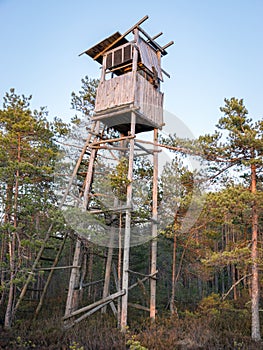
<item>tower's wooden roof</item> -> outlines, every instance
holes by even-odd
[[[128,42],[126,38],[123,38],[120,32],[116,32],[107,38],[98,43],[89,49],[81,53],[80,55],[84,54],[84,53],[88,55],[92,58],[94,59],[101,64],[102,64],[102,60],[103,56],[98,54],[104,51],[109,47],[112,49],[116,47],[124,44]],[[117,39],[118,41],[115,45],[111,46]],[[95,57],[98,56],[97,58]]]
[[[167,54],[166,48],[173,44],[173,40],[164,46],[160,46],[155,39],[161,35],[162,35],[162,32],[152,37],[139,26],[149,17],[146,15],[139,21],[129,29],[123,34],[117,32],[113,34],[107,38],[96,44],[96,45],[80,54],[81,55],[85,53],[101,64],[103,55],[107,50],[113,49],[128,42],[126,36],[130,33],[136,28],[141,32],[146,39],[149,46],[156,51],[160,51],[161,55],[163,56]]]

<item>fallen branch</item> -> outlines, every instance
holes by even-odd
[[[252,276],[252,274],[248,274],[246,275],[241,278],[231,286],[231,287],[228,291],[228,292],[222,295],[222,300],[224,301],[226,298],[235,287],[243,280],[248,277]]]

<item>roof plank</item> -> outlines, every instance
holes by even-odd
[[[122,39],[124,38],[136,28],[146,20],[150,17],[147,15],[146,15],[139,21],[134,25],[118,38],[106,48],[101,52],[94,57],[95,60],[99,58],[98,57],[103,55],[107,50],[111,48]]]

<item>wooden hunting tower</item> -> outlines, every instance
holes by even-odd
[[[155,128],[159,129],[164,125],[163,120],[163,94],[160,90],[160,82],[163,81],[163,73],[167,74],[161,69],[161,57],[167,54],[165,48],[172,45],[173,41],[162,47],[154,40],[163,33],[160,33],[152,38],[139,25],[149,17],[146,16],[130,29],[123,34],[117,32],[84,52],[102,65],[100,82],[97,91],[95,110],[93,120],[103,122],[107,127],[112,127],[125,135],[130,131],[131,117],[133,111],[136,116],[136,120],[135,133],[152,130]],[[133,38],[129,42],[126,37],[133,32]]]
[[[136,272],[129,270],[130,242],[132,235],[132,227],[137,224],[132,222],[132,214],[134,210],[133,197],[134,175],[133,166],[135,157],[146,156],[153,156],[152,195],[152,201],[149,213],[149,218],[151,253],[151,268],[149,274],[145,275],[143,281],[150,280],[150,300],[147,308],[141,305],[136,307],[150,312],[150,318],[155,319],[156,309],[157,237],[158,173],[158,131],[164,125],[163,118],[163,94],[160,90],[160,83],[163,79],[163,74],[169,76],[161,67],[161,57],[167,54],[165,49],[174,43],[170,41],[166,46],[161,46],[154,40],[163,33],[160,33],[152,37],[143,30],[140,25],[149,17],[146,16],[123,34],[117,32],[84,52],[91,57],[101,65],[101,76],[96,97],[95,109],[92,119],[92,127],[87,129],[89,134],[62,201],[66,198],[67,194],[85,154],[89,154],[87,170],[81,194],[82,207],[92,215],[105,212],[105,208],[95,209],[90,204],[93,193],[94,177],[95,173],[94,166],[101,150],[117,151],[119,157],[127,159],[128,165],[126,195],[125,205],[119,204],[107,209],[112,213],[118,213],[120,233],[123,222],[124,236],[119,239],[119,261],[118,266],[122,267],[118,280],[116,293],[110,295],[110,280],[112,264],[113,248],[109,245],[105,273],[105,278],[102,299],[76,311],[78,295],[81,290],[80,276],[81,264],[81,253],[82,238],[78,237],[75,250],[69,285],[67,302],[64,320],[68,321],[73,319],[83,312],[87,312],[82,316],[70,322],[73,325],[110,303],[115,314],[115,306],[113,302],[118,298],[121,313],[117,313],[120,326],[122,330],[126,330],[127,320],[128,294],[130,289],[137,284],[129,285],[129,275]],[[148,143],[148,148],[143,144],[146,140],[139,140],[135,134],[153,130],[153,142]],[[110,138],[104,131],[108,128],[112,128],[121,133]],[[111,227],[107,225],[106,235],[111,235]],[[141,230],[141,226],[136,229]],[[127,36],[131,37],[129,41]]]

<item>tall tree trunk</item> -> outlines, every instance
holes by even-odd
[[[12,322],[14,317],[15,309],[15,292],[16,288],[14,282],[15,279],[17,266],[16,265],[16,234],[18,237],[17,226],[17,211],[18,205],[19,183],[19,179],[20,175],[19,168],[17,168],[15,176],[14,198],[13,211],[13,221],[14,231],[9,233],[9,255],[10,277],[10,284],[8,298],[7,306],[5,315],[4,328],[7,329],[11,328]],[[21,136],[18,132],[17,139],[18,144],[17,153],[17,160],[19,164],[21,161]]]
[[[222,268],[221,273],[221,294],[223,295],[225,292],[225,272],[224,268]]]
[[[217,293],[219,292],[219,272],[217,271],[215,271],[214,280],[214,292]]]
[[[1,242],[0,261],[0,287],[1,285],[0,291],[1,289],[0,296],[0,306],[3,305],[4,301],[5,292],[4,288],[5,284],[5,277],[6,273],[4,268],[3,268],[6,257],[7,247],[6,239],[7,241],[6,235],[2,235]]]
[[[16,273],[16,260],[15,256],[16,252],[16,234],[17,234],[14,230],[13,232],[9,232],[9,241],[8,246],[10,273],[10,284],[9,289],[7,306],[5,315],[4,328],[7,329],[11,328],[12,322],[14,315],[15,292],[15,288],[14,281]],[[17,227],[16,212],[17,203],[18,189],[18,182],[19,172],[17,171],[16,175],[15,192],[14,205],[15,209],[14,216],[14,222],[13,224],[15,229]]]
[[[6,272],[4,267],[6,262],[7,253],[10,249],[9,242],[9,234],[7,231],[7,234],[2,237],[1,245],[1,260],[0,260],[2,264],[1,271],[1,285],[3,289],[1,297],[1,299],[0,306],[4,303],[6,291],[4,287],[5,286]],[[12,206],[13,188],[13,179],[7,183],[6,194],[5,206],[4,213],[4,224],[10,223],[11,217]]]
[[[175,299],[176,279],[176,258],[177,242],[177,238],[176,231],[174,233],[173,248],[172,267],[172,288],[171,293],[170,310],[172,315],[176,314]],[[176,228],[174,229],[176,230]]]
[[[94,249],[92,245],[90,245],[88,251],[88,282],[91,282],[93,277],[93,262],[94,258],[93,249]],[[91,284],[89,287],[88,285],[88,292],[87,292],[89,303],[91,300],[93,288]]]
[[[252,320],[251,329],[251,334],[252,340],[257,341],[261,340],[260,330],[259,307],[259,285],[258,262],[258,251],[257,247],[258,237],[258,217],[257,202],[256,198],[253,198],[252,213],[252,246],[251,250],[252,270],[252,277],[251,290],[252,288],[251,303]],[[251,168],[251,193],[256,195],[256,165],[252,163]]]
[[[10,329],[12,324],[13,316],[14,297],[15,293],[15,287],[14,283],[15,273],[15,255],[14,257],[15,252],[16,236],[14,232],[10,233],[9,243],[8,248],[9,246],[9,253],[10,279],[10,283],[8,296],[8,300],[5,314],[4,327],[6,329]]]
[[[236,302],[237,298],[237,289],[235,284],[236,280],[236,269],[234,264],[231,264],[232,281],[232,283],[233,287],[234,285],[233,290],[233,298]]]

